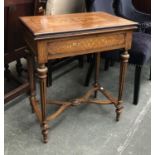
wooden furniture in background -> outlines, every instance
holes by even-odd
[[[133,74],[135,77],[134,83],[133,104],[137,105],[138,103],[140,91],[140,87],[141,71],[143,67],[143,65],[147,63],[150,60],[151,56],[151,36],[149,35],[151,32],[151,16],[145,13],[143,13],[135,9],[133,5],[132,0],[110,0],[106,1],[102,0],[92,0],[93,2],[94,3],[90,3],[90,1],[87,2],[89,2],[87,7],[88,11],[94,12],[95,11],[103,11],[108,12],[112,14],[115,12],[115,15],[128,19],[129,19],[138,23],[139,23],[139,32],[133,34],[133,40],[131,50],[128,52],[132,53],[130,55],[129,63],[134,65],[135,67],[135,74]],[[105,60],[105,70],[109,70],[108,69],[111,64],[110,63],[115,61],[119,61],[120,51],[119,49],[117,54],[117,52],[107,53],[103,53]],[[92,56],[92,61],[90,61],[90,63],[85,83],[87,87],[91,78],[91,74],[93,73],[93,68],[95,67],[94,63],[94,59]],[[140,1],[143,2],[143,1],[144,0]]]
[[[122,103],[122,98],[123,90],[124,86],[125,74],[127,67],[129,56],[128,51],[131,47],[132,38],[132,34],[133,30],[137,28],[137,23],[121,18],[102,12],[97,13],[88,13],[70,14],[62,15],[46,16],[42,16],[24,17],[20,18],[23,26],[23,35],[30,51],[29,60],[28,58],[29,68],[31,75],[30,79],[31,91],[30,102],[40,122],[42,129],[43,139],[44,143],[47,143],[48,129],[48,122],[54,119],[60,115],[63,111],[69,107],[78,105],[82,103],[110,104],[113,104],[116,108],[116,120],[119,121],[121,112],[123,108]],[[91,89],[83,96],[79,98],[69,101],[61,101],[51,100],[47,101],[46,95],[47,95],[46,81],[47,75],[48,70],[45,64],[50,60],[54,60],[54,59],[80,55],[88,54],[91,53],[96,53],[96,69],[95,82],[92,89]],[[119,85],[119,89],[118,98],[113,97],[110,93],[101,86],[98,81],[99,72],[100,56],[99,52],[104,51],[102,52],[121,48],[125,50],[121,55],[121,60]],[[41,110],[39,109],[38,102],[36,98],[35,91],[33,71],[33,57],[36,57],[37,69],[38,73],[38,77],[40,81]],[[46,104],[56,104],[61,107],[54,113],[48,116],[46,114]],[[107,100],[99,100],[90,98],[95,92],[95,95],[98,91],[107,97]]]
[[[5,0],[4,3],[4,28],[5,32],[4,35],[5,39],[4,44],[5,49],[4,50],[5,72],[5,76],[7,79],[8,80],[17,80],[20,85],[20,86],[9,92],[5,94],[4,101],[5,103],[16,97],[21,94],[29,91],[29,85],[28,81],[27,81],[23,83],[16,78],[12,75],[10,70],[9,69],[9,63],[14,62],[12,61],[17,61],[16,68],[18,75],[21,76],[22,66],[20,59],[26,57],[25,48],[25,44],[22,36],[21,35],[21,25],[20,25],[18,17],[21,16],[26,16],[33,15],[34,13],[34,0]]]
[[[151,0],[133,0],[133,3],[136,9],[142,12],[146,13],[151,14]]]
[[[19,23],[19,17],[22,16],[42,15],[45,13],[46,5],[47,0],[5,0],[4,3],[4,12],[5,34],[4,38],[5,40],[4,44],[5,47],[4,52],[5,52],[4,56],[5,62],[4,67],[5,65],[5,70],[4,72],[6,80],[8,81],[7,83],[8,85],[10,80],[10,84],[15,83],[19,86],[10,90],[9,91],[5,89],[4,102],[6,103],[18,96],[24,93],[29,91],[29,84],[26,78],[21,78],[21,77],[23,69],[22,65],[20,61],[21,58],[26,58],[25,47],[25,43],[21,34],[21,26]],[[57,60],[47,65],[50,71],[51,70],[48,75],[48,85],[51,85],[52,82],[51,77],[52,72],[75,60],[76,59],[70,58],[72,59],[61,61]],[[13,76],[9,68],[9,64],[14,61],[17,61],[16,66],[16,70],[18,74],[18,77]],[[79,60],[79,64],[80,68],[83,65],[81,60],[80,62]]]

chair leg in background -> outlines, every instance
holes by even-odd
[[[47,79],[47,87],[50,87],[52,84],[52,71],[53,73],[52,67],[52,63],[50,62],[47,63],[48,68]]]
[[[115,62],[112,58],[110,61],[110,65],[111,67],[115,65]]]
[[[22,60],[18,59],[16,65],[16,70],[18,74],[18,76],[21,76],[23,70],[21,61]]]
[[[5,64],[4,68],[5,67],[4,75],[8,82],[9,80],[10,82],[10,75],[9,64]]]
[[[79,56],[78,59],[79,63],[79,67],[82,68],[83,68],[84,64],[84,56]]]
[[[91,59],[88,70],[85,81],[85,85],[84,83],[85,86],[89,86],[89,84],[93,71],[95,65],[95,61],[94,57],[92,58]]]
[[[86,54],[87,61],[89,64],[92,60],[92,54],[88,54],[87,56]]]
[[[110,59],[106,58],[105,57],[105,62],[104,71],[107,71],[109,69]]]
[[[150,72],[149,79],[151,82],[151,63],[150,66]]]
[[[140,87],[141,73],[142,66],[136,65],[135,69],[135,73],[134,86],[134,93],[133,104],[136,105],[138,104],[139,97]]]

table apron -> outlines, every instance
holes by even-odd
[[[53,59],[65,57],[70,56],[86,54],[91,53],[106,51],[110,50],[117,49],[125,47],[126,35],[126,33],[111,33],[109,34],[97,34],[89,35],[74,37],[58,39],[54,39],[49,41],[47,41],[47,47],[48,59]]]
[[[131,29],[127,31],[121,31],[105,33],[95,34],[89,34],[85,35],[60,38],[51,39],[47,39],[45,38],[41,40],[35,40],[31,34],[29,32],[25,31],[25,36],[24,34],[25,41],[27,45],[29,48],[37,58],[38,63],[42,63],[41,64],[45,63],[49,60],[55,59],[81,55],[99,52],[107,52],[115,49],[119,49],[124,48],[122,49],[129,50],[131,47],[132,33]]]

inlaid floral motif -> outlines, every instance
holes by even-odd
[[[81,51],[92,50],[96,50],[104,48],[113,47],[121,45],[124,45],[125,39],[125,35],[123,34],[116,34],[112,35],[94,35],[94,37],[88,37],[78,38],[78,36],[76,40],[74,37],[74,40],[70,39],[65,39],[58,41],[60,42],[54,41],[49,42],[47,46],[48,46],[48,53],[51,55],[59,53],[67,53],[74,51],[74,53],[77,49],[77,52]]]

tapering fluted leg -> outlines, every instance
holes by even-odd
[[[47,66],[46,68],[45,64],[40,64],[37,70],[38,71],[38,75],[40,82],[40,88],[41,104],[42,120],[42,129],[43,139],[44,143],[47,143],[48,127],[48,125],[46,119],[46,101],[47,103],[46,99],[47,87],[46,87],[47,71]]]
[[[119,86],[118,102],[118,104],[116,106],[116,121],[119,121],[121,112],[123,108],[122,102],[122,98],[124,86],[126,72],[128,63],[129,55],[127,50],[125,51],[123,51],[125,52],[121,54],[121,60],[120,71]]]
[[[36,88],[36,85],[34,75],[34,61],[33,54],[32,56],[30,52],[29,54],[29,51],[25,51],[27,52],[27,66],[29,79],[30,87],[30,103],[32,110],[33,113],[34,111],[32,102],[33,103],[35,103],[36,99],[36,90],[35,92]]]
[[[94,85],[95,87],[99,86],[98,79],[99,79],[99,75],[100,63],[100,53],[96,53],[98,54],[95,54],[95,81]],[[97,95],[97,91],[96,90],[94,96],[96,99]]]

